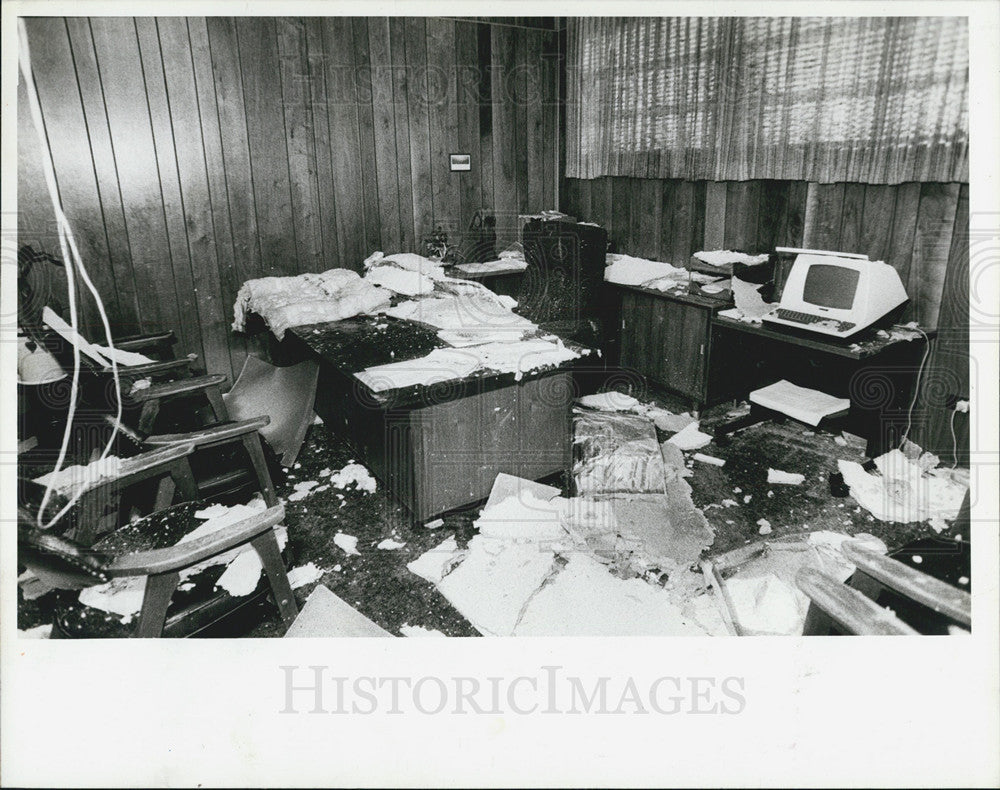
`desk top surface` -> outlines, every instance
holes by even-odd
[[[854,340],[827,340],[818,335],[811,335],[791,329],[786,330],[773,326],[751,323],[726,316],[715,315],[712,320],[714,325],[811,349],[844,357],[861,360],[876,356],[897,345],[910,342],[923,343],[921,335],[916,330],[887,330],[882,334],[873,329],[862,331]],[[936,334],[936,330],[924,330],[928,336],[932,337]]]
[[[334,322],[304,325],[288,329],[288,333],[304,345],[324,362],[350,377],[372,366],[413,360],[428,355],[432,350],[451,347],[438,337],[436,329],[418,322],[381,315],[365,316]],[[484,369],[477,370],[462,379],[429,385],[420,385],[376,393],[371,391],[359,380],[354,380],[375,402],[397,406],[422,402],[430,394],[435,402],[442,400],[439,391],[443,386],[456,397],[461,397],[465,389],[502,387],[542,377],[556,371],[568,369],[578,362],[580,358],[556,365],[542,365],[516,378],[515,373]],[[585,358],[595,353],[594,349],[563,338],[563,344]],[[552,335],[552,332],[538,332],[539,336]]]
[[[690,293],[687,289],[686,283],[665,291],[639,286],[627,285],[604,280],[604,284],[626,291],[634,292],[650,296],[674,301],[715,311],[732,306],[732,300],[727,298],[712,298]]]

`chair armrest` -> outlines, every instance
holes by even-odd
[[[227,376],[223,374],[210,374],[204,376],[180,379],[174,381],[154,384],[149,387],[132,392],[129,397],[132,402],[139,403],[152,400],[164,399],[206,390],[211,387],[220,387],[227,382]]]
[[[861,571],[892,590],[966,626],[971,626],[971,597],[966,591],[959,589],[890,557],[877,553],[859,541],[850,540],[844,542],[842,549],[846,557]]]
[[[838,624],[853,634],[866,636],[889,635],[918,635],[917,631],[860,592],[814,568],[804,566],[796,576],[796,584],[818,608]]]
[[[195,354],[183,358],[141,365],[131,366],[118,365],[119,378],[130,380],[145,378],[172,372],[184,373],[189,372],[192,365],[197,358]],[[101,367],[100,372],[106,375],[113,375],[112,367]]]
[[[180,444],[154,449],[129,458],[122,459],[117,474],[109,477],[102,478],[98,484],[105,484],[111,482],[120,482],[139,475],[150,476],[177,460],[190,455],[196,449],[193,443]]]
[[[265,415],[241,421],[213,426],[186,433],[170,434],[163,434],[147,437],[144,445],[151,446],[190,444],[196,446],[219,443],[231,439],[257,432],[270,423],[270,418]]]
[[[279,504],[263,512],[221,529],[202,538],[171,547],[138,552],[118,557],[106,565],[104,572],[110,577],[145,575],[167,573],[184,569],[211,557],[247,543],[280,523],[284,516],[284,506]]]
[[[173,331],[169,330],[164,332],[132,335],[113,339],[116,347],[124,350],[140,352],[144,349],[166,346],[173,346],[176,342],[176,337]]]

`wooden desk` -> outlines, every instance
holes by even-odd
[[[911,340],[879,335],[874,329],[861,333],[855,341],[828,340],[816,334],[745,322],[717,314],[712,321],[712,365],[733,381],[736,397],[744,398],[753,390],[781,379],[851,400],[851,410],[842,423],[846,429],[866,438],[868,455],[875,456],[897,445],[905,428],[926,341],[918,335]],[[920,413],[914,413],[914,424],[920,420]],[[932,339],[936,331],[925,332]]]
[[[285,336],[321,363],[315,410],[332,429],[348,436],[360,446],[373,473],[420,520],[486,498],[499,471],[535,480],[571,467],[571,405],[573,397],[572,363],[540,368],[515,381],[515,374],[482,370],[459,380],[376,393],[352,375],[370,366],[419,358],[444,345],[434,329],[413,322],[379,316],[292,328]],[[569,346],[589,356],[591,350],[565,343]]]

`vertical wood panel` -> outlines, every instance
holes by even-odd
[[[725,237],[727,186],[725,182],[707,182],[706,189],[706,206],[704,230],[704,250],[724,249]]]
[[[459,181],[460,213],[463,223],[468,224],[477,211],[482,207],[482,180],[483,160],[480,149],[479,110],[479,91],[480,77],[478,61],[478,46],[476,25],[466,22],[455,22],[455,65],[457,77],[457,152],[471,154],[472,170],[453,174]]]
[[[845,184],[826,184],[810,183],[806,217],[806,225],[804,229],[804,245],[808,248],[831,250],[839,250],[840,230],[843,211]]]
[[[322,20],[325,70],[327,119],[332,147],[331,155],[333,174],[332,183],[321,188],[333,190],[336,212],[341,267],[359,270],[363,260],[372,250],[368,249],[365,232],[362,175],[362,153],[358,117],[357,75],[354,60],[354,35],[351,20],[343,17],[329,17]]]
[[[757,181],[746,181],[742,182],[730,182],[727,189],[724,240],[724,247],[735,251],[756,252],[759,245],[757,239],[761,189],[761,183]]]
[[[515,35],[511,27],[493,26],[491,47],[492,65],[491,75],[494,161],[493,176],[498,238],[516,238],[517,206],[517,176],[515,168],[517,159],[515,129],[517,114],[514,100]]]
[[[223,303],[220,285],[220,264],[216,249],[216,235],[201,130],[201,117],[191,55],[192,47],[186,19],[176,17],[157,20],[157,25],[170,115],[169,119],[185,225],[177,229],[178,237],[187,243],[193,283],[193,297],[200,323],[205,366],[208,371],[224,372],[231,369],[228,340],[227,304]],[[192,118],[198,120],[197,126],[191,127]]]
[[[213,55],[206,19],[189,19],[188,28],[201,125],[201,136],[204,155],[218,272],[221,307],[228,325],[236,294],[241,284],[238,274],[232,221],[227,186],[227,172],[224,158],[219,105],[216,94],[213,72]],[[238,376],[246,355],[246,345],[242,337],[228,332],[227,340],[231,376]]]
[[[459,189],[460,173],[449,171],[449,153],[457,151],[457,83],[454,62],[455,38],[455,23],[447,20],[427,19],[427,43],[431,154],[430,164],[433,199],[434,222],[448,231],[450,241],[465,227],[461,213]]]
[[[408,79],[408,109],[412,186],[415,243],[419,249],[424,237],[433,230],[433,197],[431,177],[428,76],[427,69],[426,28],[424,19],[406,19],[406,56]]]
[[[387,254],[401,250],[401,221],[398,198],[399,190],[395,123],[393,109],[393,90],[390,47],[389,19],[382,17],[369,19],[367,23],[371,77],[374,148],[374,160],[381,231],[381,247]]]
[[[921,188],[913,261],[911,267],[911,297],[917,300],[919,307],[918,321],[930,327],[936,327],[943,287],[944,277],[949,254],[960,188],[958,184],[923,184]]]
[[[885,261],[891,248],[893,220],[895,207],[896,187],[887,185],[869,185],[865,188],[864,209],[860,222],[860,233],[857,244],[858,251],[868,255],[873,260]]]
[[[866,192],[864,184],[847,184],[845,188],[838,251],[857,253],[865,253],[861,248],[862,228],[863,218],[866,211],[865,200]]]
[[[352,21],[354,37],[354,72],[356,80],[359,136],[361,145],[360,154],[362,162],[367,164],[361,168],[362,198],[364,210],[364,235],[363,252],[365,256],[382,247],[380,220],[380,197],[378,191],[374,129],[372,67],[370,53],[367,20],[355,17]]]
[[[543,36],[531,31],[524,36],[525,42],[524,59],[518,62],[525,70],[525,79],[523,101],[525,110],[526,154],[524,173],[526,177],[526,207],[529,213],[538,212],[550,206],[548,197],[545,193],[545,168],[543,136],[543,119],[544,115],[543,100],[544,89],[542,69]]]
[[[276,21],[279,67],[279,84],[290,187],[292,220],[295,230],[297,268],[301,272],[323,271],[326,267],[317,171],[316,151],[313,133],[315,125],[311,116],[312,101],[305,21],[298,18],[281,18]]]

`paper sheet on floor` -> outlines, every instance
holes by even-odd
[[[560,572],[531,598],[513,632],[517,636],[703,636],[707,632],[696,624],[694,618],[686,616],[667,592],[638,579],[623,580],[612,576],[604,565],[585,555],[574,555]]]
[[[849,398],[838,398],[814,389],[800,387],[783,379],[775,383],[751,392],[748,398],[752,403],[776,411],[813,426],[818,426],[821,420],[828,416],[849,409],[851,404]]]
[[[699,430],[700,423],[696,422],[691,422],[667,440],[671,444],[676,445],[679,449],[687,451],[700,449],[710,443],[713,437]]]
[[[589,411],[577,410],[574,419],[574,448],[577,459],[572,470],[577,493],[587,495],[607,495],[615,493],[662,493],[664,474],[663,459],[653,426],[647,419],[636,415],[613,412]]]

